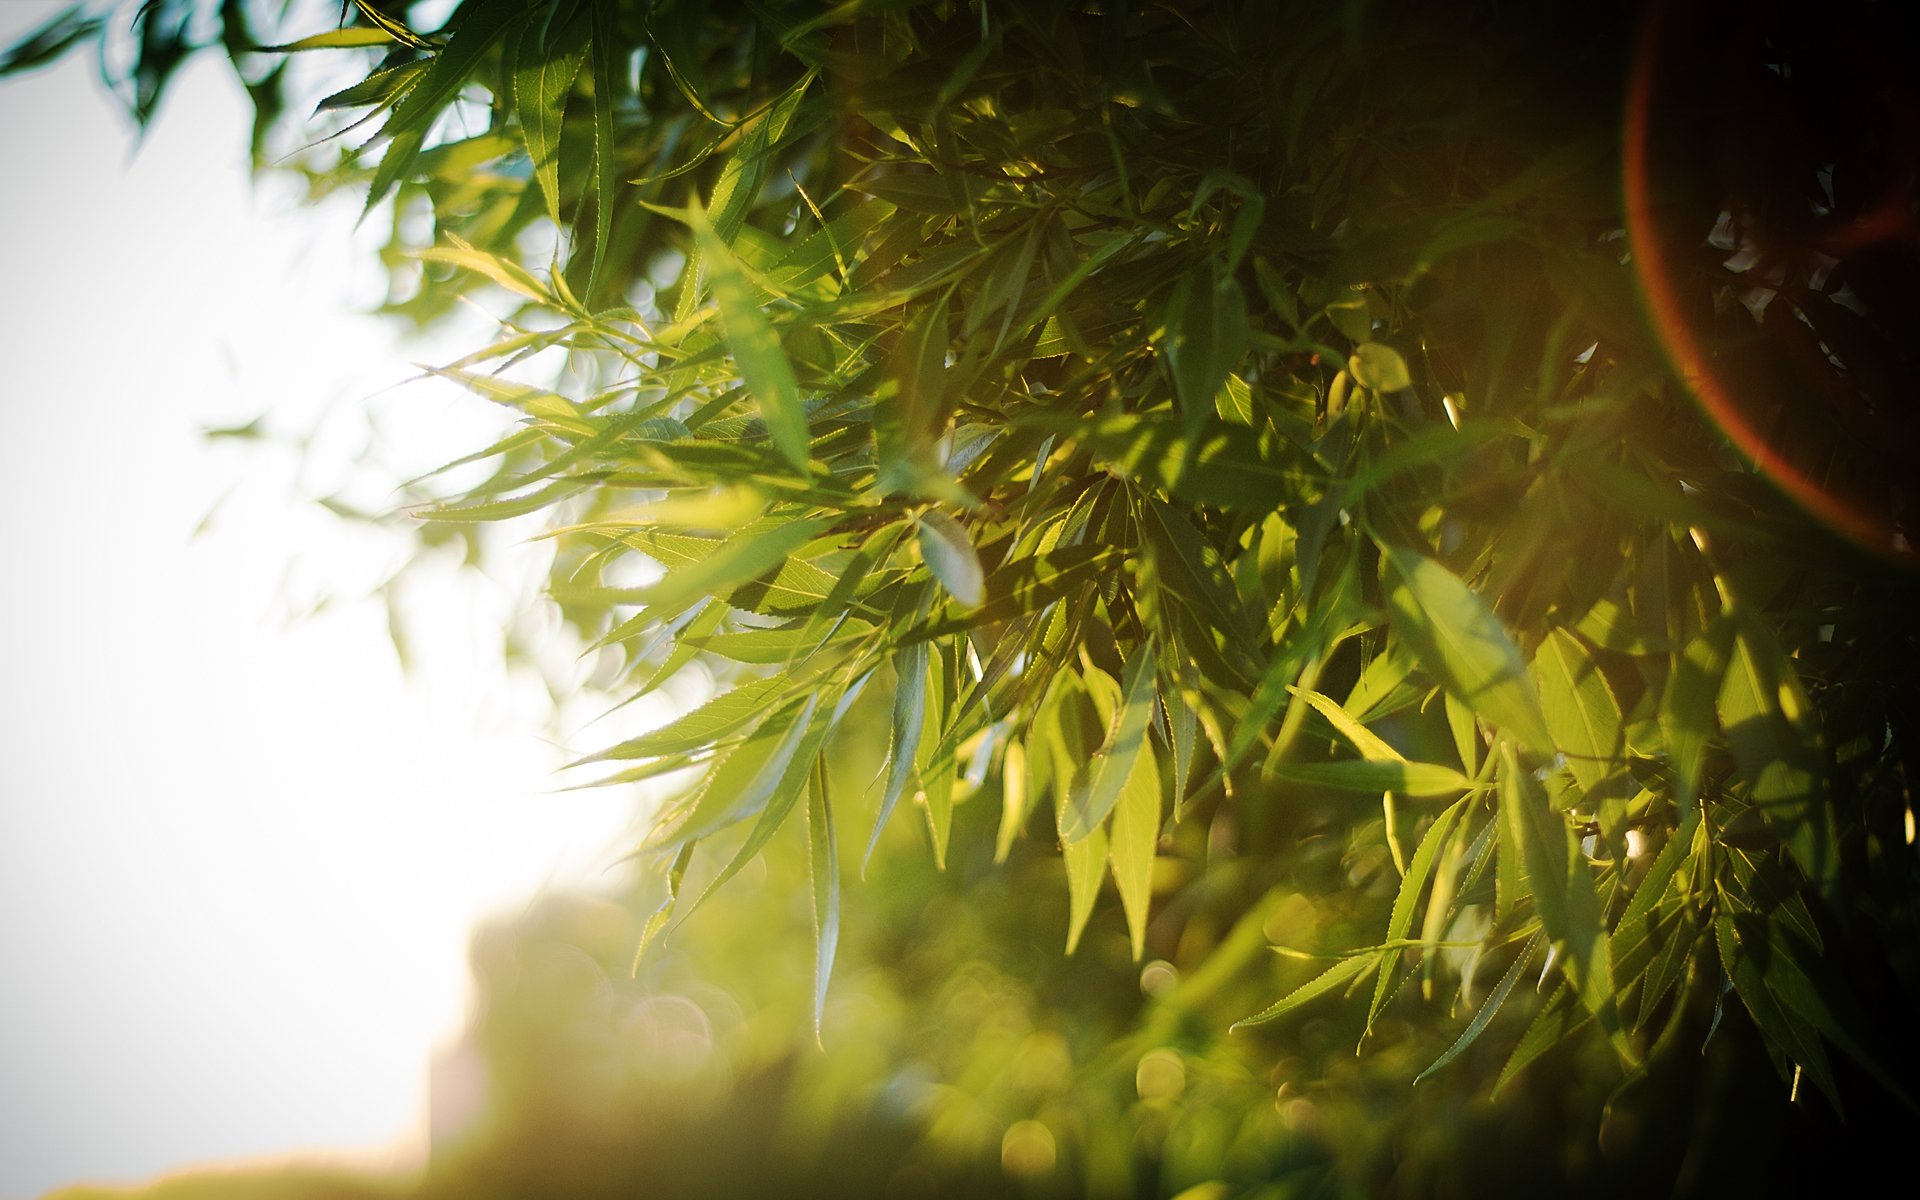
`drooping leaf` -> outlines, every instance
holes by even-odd
[[[1440,852],[1464,808],[1464,800],[1447,807],[1434,821],[1422,838],[1407,868],[1391,910],[1386,934],[1383,943],[1389,947],[1382,952],[1379,975],[1367,1018],[1369,1030],[1386,1001],[1394,970],[1403,951],[1397,944],[1408,935],[1420,898],[1425,892]]]
[[[929,674],[929,652],[927,642],[906,645],[894,658],[895,688],[886,786],[863,862],[870,863],[882,831],[912,775],[926,717],[926,703]]]
[[[578,760],[578,765],[607,760],[634,759],[689,753],[718,742],[762,716],[793,686],[791,681],[779,675],[747,681],[714,697],[658,729],[630,738],[608,749]]]
[[[1091,914],[1106,872],[1109,853],[1108,838],[1104,827],[1097,827],[1079,841],[1065,844],[1061,852],[1065,863],[1069,894],[1069,920],[1066,943],[1066,954],[1074,954]]]
[[[1364,953],[1343,959],[1258,1014],[1240,1020],[1230,1027],[1230,1033],[1279,1019],[1306,1004],[1339,988],[1355,985],[1381,964],[1378,953]]]
[[[810,727],[818,696],[769,716],[735,747],[721,755],[680,819],[657,826],[645,845],[648,851],[665,851],[702,839],[722,828],[759,813],[775,795]]]
[[[1738,631],[1718,699],[1720,721],[1729,746],[1749,780],[1749,801],[1778,833],[1803,871],[1819,887],[1831,889],[1838,875],[1838,860],[1832,816],[1827,806],[1817,735],[1809,719],[1810,706],[1791,666],[1775,640],[1750,625]]]
[[[1558,950],[1562,968],[1583,1004],[1600,1024],[1624,1062],[1633,1063],[1638,1058],[1626,1038],[1613,984],[1609,948],[1600,902],[1594,890],[1592,874],[1564,819],[1550,808],[1546,795],[1530,772],[1521,768],[1510,746],[1502,749],[1500,784],[1501,819],[1510,823],[1539,918]]]
[[[1409,642],[1424,667],[1466,706],[1534,751],[1551,754],[1554,742],[1519,648],[1487,603],[1454,574],[1430,558],[1400,547],[1382,546],[1382,552],[1392,566],[1393,580],[1387,595],[1396,634]]]
[[[527,18],[513,47],[514,63],[511,86],[514,111],[526,149],[547,206],[549,218],[557,225],[560,221],[559,148],[566,102],[587,53],[588,20],[575,20],[560,28],[550,28],[547,20]]]
[[[1070,845],[1081,840],[1098,828],[1115,806],[1144,748],[1156,695],[1153,640],[1149,637],[1127,664],[1120,705],[1108,720],[1106,737],[1097,753],[1075,773],[1068,800],[1060,815],[1060,835]]]
[[[1589,652],[1574,636],[1563,629],[1555,629],[1541,644],[1533,663],[1543,714],[1554,745],[1566,756],[1568,768],[1585,792],[1595,792],[1613,771],[1625,745],[1620,705]]]
[[[840,886],[838,853],[826,769],[815,769],[808,791],[807,825],[810,851],[809,858],[816,946],[813,1003],[813,1025],[816,1041],[821,1041],[825,1002],[840,935]]]
[[[795,374],[777,335],[762,311],[762,301],[738,265],[731,250],[697,208],[689,211],[702,261],[708,272],[729,350],[750,393],[754,396],[775,448],[796,472],[807,474],[811,448],[808,423]]]
[[[1134,961],[1142,958],[1151,899],[1153,871],[1161,825],[1162,789],[1157,758],[1150,744],[1143,744],[1112,813],[1109,849],[1112,870],[1127,922]]]
[[[1449,1065],[1475,1043],[1505,1003],[1515,985],[1533,959],[1539,938],[1537,934],[1525,942],[1495,988],[1457,1039],[1438,1058],[1419,1073],[1413,1081],[1416,1086]]]

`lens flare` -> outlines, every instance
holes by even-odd
[[[1631,69],[1624,116],[1623,185],[1632,258],[1650,317],[1678,373],[1710,417],[1760,473],[1825,525],[1888,558],[1915,564],[1911,481],[1920,440],[1911,388],[1920,378],[1913,318],[1920,305],[1920,181],[1916,181],[1916,97],[1894,62],[1912,39],[1906,28],[1879,30],[1872,10],[1811,16],[1803,9],[1655,3],[1648,12]]]

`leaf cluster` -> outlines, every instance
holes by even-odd
[[[1377,936],[1297,949],[1332,961],[1312,974],[1276,958],[1263,1025],[1340,992],[1375,1022],[1443,986],[1459,997],[1459,1036],[1428,1073],[1464,1056],[1536,974],[1546,995],[1509,1033],[1503,1083],[1570,1037],[1604,1041],[1629,1079],[1731,997],[1760,1029],[1784,1074],[1840,1101],[1834,1049],[1913,1104],[1861,1017],[1914,981],[1860,990],[1832,962],[1911,920],[1911,694],[1910,578],[1835,541],[1765,486],[1698,412],[1637,307],[1635,264],[1617,194],[1613,103],[1630,41],[1607,14],[1582,14],[1578,40],[1552,16],[1492,2],[1448,11],[1283,4],[854,1],[838,4],[465,0],[437,32],[415,32],[397,9],[356,2],[351,23],[280,47],[378,55],[364,80],[320,102],[377,130],[331,168],[393,206],[393,251],[418,257],[426,284],[399,307],[424,320],[465,290],[510,307],[498,341],[438,371],[521,416],[513,434],[472,456],[490,475],[419,515],[437,524],[534,520],[559,549],[551,592],[570,622],[621,655],[631,696],[704,669],[717,692],[671,724],[588,755],[609,784],[693,772],[642,847],[669,883],[641,945],[666,926],[695,854],[716,855],[709,891],[791,829],[810,846],[819,1022],[838,936],[844,849],[953,863],[957,813],[991,812],[994,860],[1058,846],[1071,954],[1113,883],[1132,956],[1178,953],[1184,917],[1220,876],[1212,831],[1230,829],[1251,862],[1232,895],[1251,905],[1305,878],[1302,831],[1343,844],[1348,885],[1381,900]],[[886,742],[870,786],[834,789],[828,764],[876,727]],[[588,387],[521,382],[530,359],[553,350]],[[925,852],[893,833],[904,800],[925,829]],[[1730,285],[1705,274],[1686,282],[1708,306]],[[546,264],[524,251],[541,230],[560,248]],[[21,57],[76,33],[61,25]]]

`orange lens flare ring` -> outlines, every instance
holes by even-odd
[[[1652,159],[1657,69],[1669,5],[1658,0],[1649,7],[1630,70],[1623,128],[1623,190],[1632,259],[1655,330],[1678,373],[1710,417],[1762,474],[1823,523],[1864,547],[1881,554],[1913,562],[1912,544],[1886,513],[1878,513],[1827,488],[1771,443],[1725,380],[1714,371],[1709,351],[1685,312],[1672,255],[1658,224]],[[1911,227],[1895,199],[1850,231],[1855,243],[1902,235]]]

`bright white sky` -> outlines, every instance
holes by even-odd
[[[401,676],[370,588],[398,559],[403,542],[347,526],[310,503],[349,478],[369,407],[410,464],[423,467],[473,448],[501,416],[442,385],[411,385],[366,401],[422,360],[449,359],[478,343],[474,331],[435,348],[401,344],[388,328],[348,313],[379,295],[378,267],[352,237],[353,204],[301,211],[276,187],[255,195],[244,171],[245,99],[216,61],[187,70],[137,154],[125,119],[104,99],[86,56],[0,88],[0,405],[0,973],[0,1197],[27,1196],[70,1181],[137,1179],[180,1164],[310,1149],[405,1148],[422,1125],[428,1056],[458,1031],[465,1001],[467,931],[486,914],[517,911],[544,883],[595,884],[632,837],[632,793],[546,794],[563,754],[540,738],[546,700],[499,665],[500,623],[537,601],[532,582],[464,587],[449,577],[417,594],[422,674]],[[247,420],[265,409],[281,431],[321,430],[314,465],[298,480],[292,453],[203,441],[199,427]],[[57,4],[0,0],[0,44],[44,20]],[[329,590],[341,601],[311,620],[288,617]]]

